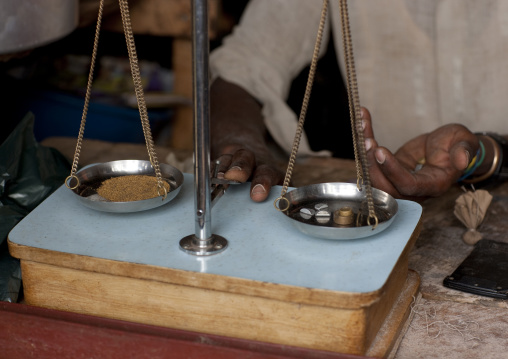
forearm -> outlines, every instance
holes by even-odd
[[[240,87],[219,78],[213,82],[211,89],[211,144],[212,155],[216,162],[217,177],[242,182],[251,180],[251,188],[250,197],[257,202],[264,201],[267,197],[272,186],[282,182],[283,174],[273,163],[273,158],[267,146],[266,137],[267,131],[265,127],[262,112],[262,107],[254,97]]]
[[[233,147],[239,145],[258,154],[267,154],[266,139],[266,129],[261,111],[262,107],[257,100],[241,87],[219,78],[212,83],[210,96],[211,114],[210,129],[211,127],[211,150],[214,157],[221,154],[228,146]]]

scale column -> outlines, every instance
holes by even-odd
[[[204,256],[218,253],[226,249],[228,243],[225,238],[211,233],[210,153],[209,106],[209,79],[208,64],[209,48],[207,0],[192,0],[193,27],[192,37],[193,83],[194,150],[194,183],[195,195],[194,199],[195,211],[195,234],[187,236],[180,240],[180,249],[190,254]]]

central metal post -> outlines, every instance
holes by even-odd
[[[211,233],[211,200],[210,167],[209,94],[209,70],[208,63],[209,49],[207,0],[192,0],[193,26],[192,38],[193,82],[194,130],[194,157],[195,221],[195,234],[183,238],[180,242],[180,248],[187,253],[197,255],[210,255],[223,251],[228,245],[227,240],[220,236]]]

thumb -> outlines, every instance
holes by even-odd
[[[450,160],[452,165],[456,170],[460,171],[464,171],[476,155],[477,151],[473,149],[473,146],[469,143],[465,141],[461,141],[451,147],[450,152]],[[480,158],[477,158],[476,161],[480,161]]]

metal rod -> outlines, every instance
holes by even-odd
[[[180,249],[187,253],[200,256],[205,256],[220,253],[228,247],[228,243],[225,238],[211,233],[211,198],[210,163],[210,144],[209,115],[210,111],[209,100],[209,81],[208,62],[209,49],[207,0],[192,0],[193,24],[192,40],[193,80],[194,130],[194,183],[195,195],[194,199],[195,211],[195,234],[187,236],[180,240]]]
[[[211,238],[210,184],[209,175],[210,167],[209,140],[209,100],[208,59],[209,49],[207,0],[193,0],[193,46],[192,50],[194,86],[193,85],[194,107],[194,127],[195,181],[194,185],[195,189],[195,214],[196,218],[195,227],[195,236],[200,240],[206,240]]]

